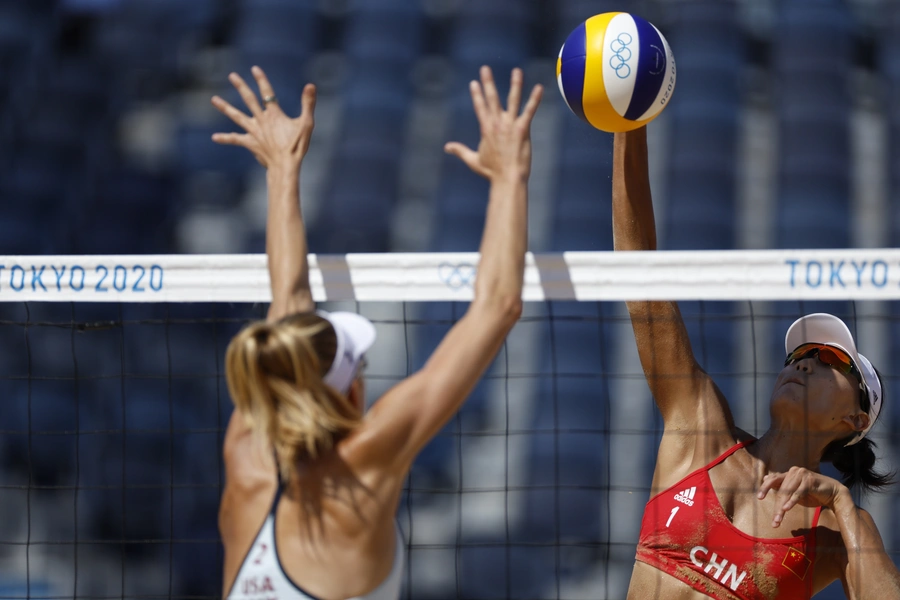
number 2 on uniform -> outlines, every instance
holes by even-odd
[[[673,508],[672,509],[670,515],[666,523],[666,527],[668,528],[674,517],[680,508],[681,507],[677,506]]]
[[[259,554],[253,562],[253,564],[258,565],[262,563],[262,560],[267,550],[267,545],[263,543],[264,544],[260,544],[259,550]]]

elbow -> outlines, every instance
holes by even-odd
[[[520,295],[501,295],[481,300],[471,306],[475,309],[489,320],[498,324],[506,331],[511,330],[522,315],[524,304]]]
[[[501,320],[510,330],[522,316],[524,303],[519,295],[502,300],[499,311]]]

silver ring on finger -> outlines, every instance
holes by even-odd
[[[277,104],[278,100],[276,96],[275,95],[271,95],[266,97],[263,99],[264,104],[268,105],[269,104]]]

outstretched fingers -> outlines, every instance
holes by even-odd
[[[251,136],[247,134],[229,133],[215,133],[212,137],[213,141],[219,144],[239,146],[247,148],[250,148],[251,144]]]
[[[264,71],[259,66],[255,66],[250,70],[256,82],[260,93],[260,96],[263,100],[266,110],[271,106],[278,107],[276,95],[273,88]]]
[[[245,130],[249,129],[251,119],[243,112],[237,109],[224,99],[218,96],[214,96],[212,99],[212,105],[234,122],[237,125]]]
[[[530,125],[530,124],[534,117],[542,99],[543,91],[543,86],[539,85],[535,85],[523,110],[522,114],[519,118],[523,120],[526,125]]]
[[[511,72],[510,85],[510,89],[507,101],[507,110],[514,117],[518,116],[521,102],[523,81],[523,74],[521,69],[516,68]]]
[[[302,115],[307,115],[312,117],[314,114],[317,98],[317,89],[315,85],[310,83],[305,86],[302,93],[301,104]]]
[[[256,95],[242,78],[238,74],[233,72],[229,76],[229,80],[236,89],[253,116],[255,117],[261,114],[262,110],[260,106]]]
[[[531,152],[530,139],[530,125],[541,99],[543,88],[535,85],[521,116],[519,112],[521,106],[524,76],[521,69],[513,69],[510,78],[511,86],[506,101],[508,107],[503,108],[490,67],[482,66],[479,79],[471,81],[469,87],[475,114],[480,127],[481,137],[476,150],[455,142],[445,144],[445,152],[456,156],[477,174],[490,178],[501,172],[512,171],[527,176],[530,171]]]
[[[444,147],[444,151],[449,154],[454,155],[475,172],[479,174],[484,174],[484,170],[480,165],[478,152],[459,142],[448,142]]]
[[[472,80],[469,86],[471,96],[474,110],[477,119],[483,131],[488,118],[488,111],[486,106],[486,102],[481,84],[478,81]]]
[[[495,115],[501,113],[503,109],[501,105],[499,96],[493,76],[492,70],[487,66],[482,66],[480,70],[481,83],[484,91],[484,97],[486,101],[486,107],[490,114]]]
[[[304,87],[301,97],[301,113],[297,120],[301,126],[297,127],[293,147],[294,150],[300,149],[303,154],[307,151],[315,123],[314,114],[316,102],[317,91],[315,85],[307,83]]]

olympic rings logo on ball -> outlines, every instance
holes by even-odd
[[[627,63],[632,59],[633,54],[629,47],[633,41],[633,37],[628,32],[621,32],[610,44],[610,49],[613,53],[609,61],[609,65],[620,79],[626,79],[631,75],[632,69]]]
[[[657,117],[671,99],[676,79],[674,55],[663,35],[652,24],[637,16],[626,12],[607,12],[592,16],[573,29],[562,46],[556,60],[557,83],[561,94],[571,112],[598,130],[611,133],[630,131],[647,124]]]

